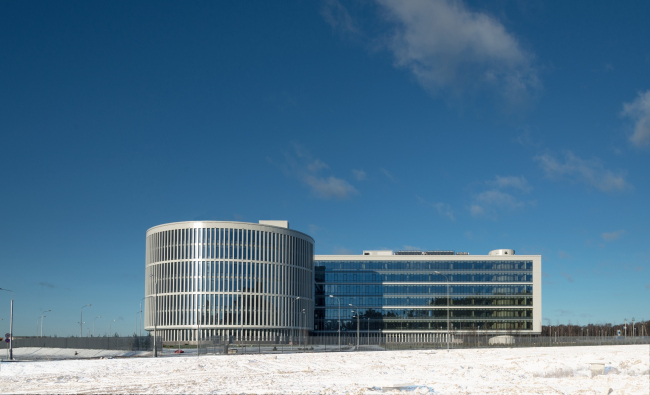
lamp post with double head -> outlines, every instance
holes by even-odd
[[[98,316],[94,318],[93,321],[93,337],[95,337],[95,321],[97,318],[101,318],[101,316]]]
[[[353,307],[356,309],[357,319],[357,348],[358,350],[360,339],[360,312],[358,307],[352,304],[349,304],[349,306]]]
[[[112,331],[112,323],[118,320],[116,319],[112,320],[109,324],[109,336],[108,336],[109,338],[113,336]]]
[[[51,312],[51,310],[45,310],[47,311],[43,311],[41,317],[41,326],[40,337],[43,337],[43,318],[47,317],[44,314],[48,312]]]
[[[445,277],[447,282],[446,284],[447,296],[447,345],[447,349],[449,352],[450,332],[450,320],[449,309],[450,305],[449,294],[449,280],[447,276],[438,271],[434,271],[435,274],[441,275]]]
[[[83,321],[82,314],[83,308],[91,306],[91,304],[89,304],[81,307],[80,312],[80,337],[83,337]]]
[[[13,361],[13,318],[14,292],[11,290],[0,288],[0,290],[4,291],[11,292],[10,314],[10,319],[9,340],[9,359]]]
[[[43,318],[47,317],[47,316],[43,314],[48,313],[53,310],[45,310],[45,311],[41,313],[41,337],[43,337]]]
[[[333,295],[329,295],[330,298],[334,298],[337,299],[338,303],[338,335],[339,351],[341,351],[341,311],[340,309],[341,307],[339,298]]]

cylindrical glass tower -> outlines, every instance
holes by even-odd
[[[164,224],[149,229],[146,234],[145,330],[154,331],[166,341],[196,341],[198,335],[202,339],[213,338],[290,341],[304,331],[313,329],[313,239],[308,235],[280,226],[250,223],[217,221],[193,221]]]

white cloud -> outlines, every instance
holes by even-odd
[[[625,230],[617,230],[619,231],[601,233],[601,236],[604,241],[610,242],[619,239],[625,234]]]
[[[512,100],[517,100],[540,86],[535,70],[531,67],[532,56],[524,51],[515,37],[496,19],[484,13],[469,10],[462,1],[440,0],[377,0],[382,6],[387,20],[395,24],[387,46],[394,56],[396,66],[410,70],[421,85],[432,91],[451,86],[457,88],[464,85],[479,85],[496,87]]]
[[[494,181],[490,181],[489,184],[494,186],[498,188],[512,188],[517,189],[523,192],[529,192],[532,188],[528,183],[524,176],[519,177],[513,176],[505,176],[505,177],[497,175]]]
[[[535,206],[537,202],[533,201],[524,202],[514,194],[529,193],[532,189],[524,176],[502,176],[496,175],[494,179],[486,182],[486,184],[492,187],[475,195],[472,203],[469,208],[470,213],[476,217],[482,216],[496,218],[499,211],[513,211],[528,206]],[[507,193],[503,190],[509,190]]]
[[[523,206],[525,204],[510,194],[497,190],[488,190],[478,194],[476,197],[476,201],[484,206],[495,206],[503,208],[511,209],[515,209]]]
[[[312,188],[312,192],[318,197],[325,199],[335,198],[338,199],[342,199],[347,198],[358,193],[358,191],[350,184],[346,181],[332,176],[325,178],[317,177],[313,175],[308,175],[303,178],[304,182]]]
[[[330,167],[324,162],[317,158],[313,158],[306,148],[296,143],[293,143],[293,154],[285,153],[286,163],[281,166],[288,176],[297,178],[306,185],[310,187],[312,193],[317,197],[324,199],[344,199],[352,196],[358,194],[358,190],[346,180],[332,176],[321,176],[317,174],[321,171]]]
[[[367,176],[366,172],[360,169],[353,169],[352,172],[355,178],[359,181],[365,180]]]
[[[620,115],[630,118],[635,124],[633,134],[628,138],[635,146],[646,146],[650,144],[650,89],[645,92],[640,92],[637,97],[633,102],[623,104],[623,109]]]
[[[534,158],[549,178],[558,178],[565,177],[572,181],[585,183],[605,192],[629,189],[633,187],[625,180],[625,176],[623,172],[614,172],[605,168],[601,162],[597,159],[586,160],[577,156],[570,151],[564,153],[564,162],[549,154],[539,155]]]
[[[474,216],[480,216],[484,214],[485,212],[485,211],[481,206],[474,204],[470,206],[470,213]]]

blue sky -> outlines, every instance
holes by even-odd
[[[291,227],[314,236],[317,254],[360,252],[364,249],[452,249],[481,255],[499,247],[543,256],[543,316],[554,323],[620,322],[625,318],[650,319],[649,177],[650,153],[650,2],[392,1],[339,2],[335,0],[270,2],[3,2],[0,6],[0,266],[0,287],[15,290],[15,334],[33,335],[40,312],[46,309],[45,334],[78,335],[79,309],[86,304],[83,320],[89,324],[96,315],[96,333],[107,333],[109,321],[120,334],[132,335],[144,286],[145,230],[152,226],[172,221],[288,219]],[[8,328],[9,293],[0,293],[0,326]]]

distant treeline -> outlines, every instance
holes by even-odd
[[[642,321],[636,322],[628,321],[627,323],[615,324],[608,323],[604,324],[573,325],[569,322],[568,324],[546,325],[542,325],[542,336],[587,336],[591,337],[596,336],[617,336],[619,329],[621,336],[649,336],[648,331],[650,328],[650,321]]]

